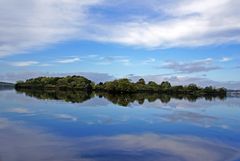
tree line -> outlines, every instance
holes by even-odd
[[[112,81],[102,82],[96,84],[92,81],[82,76],[67,76],[65,77],[41,77],[29,79],[25,81],[18,81],[15,86],[16,89],[31,89],[38,90],[36,89],[45,90],[56,90],[67,91],[71,90],[88,91],[88,92],[95,91],[99,92],[118,93],[143,93],[141,92],[150,93],[154,93],[177,94],[189,94],[198,96],[211,95],[221,95],[226,96],[226,88],[215,88],[211,86],[205,87],[204,88],[200,87],[195,84],[190,84],[185,86],[181,85],[173,86],[168,81],[164,81],[159,84],[155,82],[151,81],[147,82],[141,78],[137,82],[133,82],[129,79],[125,78],[121,79],[117,79]]]

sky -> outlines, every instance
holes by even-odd
[[[172,84],[183,84],[196,83],[202,86],[212,85],[218,87],[223,86],[230,89],[240,89],[240,50],[240,4],[240,0],[180,0],[176,1],[172,0],[64,0],[0,0],[0,81],[14,82],[40,76],[63,76],[76,74],[85,76],[96,82],[105,81],[126,77],[135,81],[142,77],[148,81],[152,80],[158,82],[169,80]]]

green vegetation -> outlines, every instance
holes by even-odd
[[[210,95],[221,95],[225,96],[226,94],[226,89],[222,88],[214,88],[211,86],[203,88],[199,87],[195,84],[191,84],[187,86],[182,86],[180,85],[176,86],[172,86],[169,82],[165,81],[160,84],[158,84],[152,81],[145,83],[144,79],[140,79],[135,83],[132,82],[128,79],[120,79],[116,80],[103,83],[99,83],[92,88],[96,91],[101,91],[111,93],[156,93],[169,94],[173,95],[174,94],[186,94],[199,96]]]
[[[32,79],[29,79],[24,82],[22,81],[17,82],[15,86],[16,89],[24,89],[43,90],[59,90],[66,91],[71,90],[88,91],[92,91],[93,87],[94,87],[94,83],[86,78],[81,76],[68,76],[66,77],[40,77]]]
[[[198,97],[211,95],[212,96],[226,96],[226,89],[222,88],[217,89],[210,86],[203,88],[200,87],[195,84],[191,84],[187,86],[172,86],[169,82],[165,81],[160,84],[158,84],[152,81],[146,83],[144,79],[140,79],[135,83],[130,80],[125,78],[107,82],[103,83],[96,84],[90,80],[84,77],[80,76],[69,76],[65,77],[41,77],[33,79],[26,80],[25,82],[17,82],[15,88],[18,89],[44,90],[49,90],[68,91],[72,90],[77,91],[86,91],[90,92],[94,91],[99,92],[104,92],[114,94],[123,94],[146,93],[153,93],[173,95],[177,94],[190,95]]]

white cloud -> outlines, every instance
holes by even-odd
[[[27,0],[23,0],[20,2],[17,0],[11,0],[9,1],[0,1],[0,36],[0,57],[12,54],[20,53],[25,52],[33,48],[37,48],[42,47],[46,45],[58,42],[63,41],[76,36],[75,34],[81,32],[82,27],[88,19],[86,18],[87,12],[88,7],[99,3],[102,0],[43,0],[37,1]]]
[[[58,119],[66,120],[71,121],[76,121],[79,119],[77,117],[67,114],[55,114],[54,116]]]
[[[240,1],[228,0],[204,0],[200,1],[196,0],[162,1],[151,0],[151,1],[116,1],[110,2],[106,0],[43,0],[39,1],[23,0],[20,2],[16,0],[0,1],[0,57],[12,54],[20,53],[51,44],[71,39],[90,40],[103,42],[107,42],[151,48],[181,47],[185,46],[189,47],[215,44],[232,43],[240,43],[240,21],[239,17],[240,11],[238,7],[240,5]],[[106,10],[119,10],[126,9],[125,14],[120,14],[113,18],[108,12],[103,12],[96,10],[88,10],[93,6],[102,7]],[[131,6],[140,11],[148,11],[136,14]]]
[[[29,114],[33,113],[31,112],[26,108],[13,108],[7,111],[8,112],[9,112],[21,114]]]
[[[13,62],[9,63],[10,65],[19,67],[23,67],[35,65],[39,64],[40,63],[36,61],[21,61],[17,62]]]
[[[125,56],[107,56],[103,57],[100,57],[96,59],[99,61],[97,64],[104,65],[108,65],[114,63],[119,63],[123,65],[130,65],[131,63],[131,62],[129,58]]]
[[[240,38],[239,30],[240,28],[240,21],[238,16],[240,11],[238,10],[239,2],[228,0],[224,0],[220,2],[216,0],[211,1],[205,0],[201,1],[193,0],[182,0],[165,5],[164,3],[158,6],[162,6],[159,10],[159,17],[149,18],[141,20],[122,22],[108,26],[108,28],[100,27],[98,28],[104,33],[100,36],[96,34],[94,38],[100,41],[112,42],[130,45],[149,47],[163,47],[190,46],[198,46],[214,44],[230,43],[234,42],[239,44]],[[164,14],[166,18],[162,19],[161,15]],[[153,0],[148,3],[154,2]]]
[[[144,62],[143,60],[143,64],[150,64],[156,62],[156,59],[154,58],[150,58],[146,59]]]
[[[201,60],[197,60],[190,62],[183,62],[169,61],[165,62],[162,66],[156,68],[164,68],[168,69],[173,70],[176,72],[185,73],[191,73],[206,72],[214,70],[221,69],[220,67],[216,66],[213,65],[213,61],[212,58],[208,58]]]
[[[232,58],[228,57],[224,57],[219,61],[222,62],[228,62],[232,60]]]
[[[48,67],[53,65],[54,64],[44,63],[43,64],[39,64],[39,66],[44,67]]]
[[[55,61],[58,63],[62,63],[65,64],[72,63],[80,61],[80,58],[76,57],[72,57],[74,58],[69,58]]]
[[[130,65],[130,59],[124,58],[126,59],[119,59],[118,62],[123,64],[124,65]]]

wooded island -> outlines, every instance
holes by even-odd
[[[119,79],[111,81],[103,82],[96,84],[92,81],[82,76],[68,76],[64,77],[41,77],[29,79],[25,81],[18,81],[15,86],[16,89],[44,90],[54,90],[67,91],[71,90],[78,91],[76,90],[90,92],[95,91],[99,92],[120,93],[138,93],[142,92],[151,93],[155,93],[178,94],[190,94],[199,96],[210,95],[219,95],[226,96],[226,88],[216,88],[209,86],[204,88],[200,87],[195,84],[190,84],[186,86],[179,85],[173,86],[167,81],[162,82],[161,84],[157,84],[156,82],[150,81],[147,84],[144,79],[140,79],[136,82],[133,82],[127,78]]]

